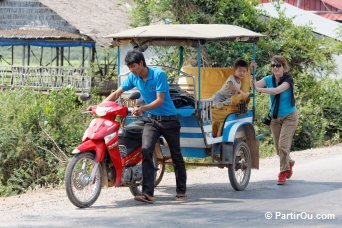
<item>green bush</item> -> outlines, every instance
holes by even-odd
[[[300,98],[299,107],[299,115],[300,123],[296,132],[294,140],[294,149],[298,150],[303,149],[327,145],[334,144],[341,141],[342,123],[341,119],[342,111],[342,87],[341,80],[325,78],[319,81],[309,78],[305,78],[304,75],[302,80],[309,86],[303,88],[304,91],[297,96]]]
[[[72,88],[66,88],[61,91],[53,91],[48,95],[46,95],[28,90],[8,90],[0,92],[0,114],[1,118],[0,125],[0,195],[5,195],[21,193],[28,189],[32,189],[44,186],[57,186],[61,184],[63,179],[66,159],[63,154],[72,151],[74,147],[80,143],[83,132],[89,122],[82,118],[81,111],[85,109],[86,104],[81,104],[78,99]],[[58,146],[63,152],[62,154],[49,136],[56,142]]]

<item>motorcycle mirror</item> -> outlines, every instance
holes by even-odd
[[[83,102],[88,101],[86,100],[90,100],[91,96],[91,94],[89,93],[82,93],[79,97],[79,99]]]
[[[129,95],[128,99],[132,100],[139,99],[141,95],[140,96],[140,92],[133,92],[133,93]]]

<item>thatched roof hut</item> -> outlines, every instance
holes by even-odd
[[[98,66],[100,64],[97,57],[95,45],[107,46],[111,44],[111,38],[103,38],[108,34],[114,33],[128,28],[129,24],[127,13],[131,6],[129,1],[111,0],[0,0],[0,88],[29,86],[43,88],[49,87],[59,88],[68,84],[84,90],[90,88],[90,75],[86,68],[97,59]],[[114,61],[108,61],[109,55],[105,60],[104,74],[100,65],[98,68],[102,75],[106,75],[106,71]],[[75,54],[81,58],[75,62]],[[44,81],[48,74],[48,81]]]
[[[111,40],[102,37],[108,34],[120,31],[124,29],[128,28],[128,21],[127,10],[131,7],[129,3],[123,3],[117,0],[95,0],[91,1],[87,0],[0,0],[0,39],[58,39],[69,40],[94,41],[102,45],[110,44]]]
[[[100,44],[105,44],[109,45],[111,43],[111,39],[103,37],[113,32],[123,31],[129,27],[129,22],[127,12],[131,7],[130,1],[110,0],[91,0],[93,1],[85,0],[38,0],[43,4],[53,10],[70,24],[79,30],[81,34],[87,35]]]

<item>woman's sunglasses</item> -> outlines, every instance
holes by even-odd
[[[271,67],[274,68],[274,67],[279,68],[283,65],[280,64],[271,64]]]

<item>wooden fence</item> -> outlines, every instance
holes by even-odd
[[[60,89],[63,87],[71,86],[71,87],[75,88],[76,92],[86,92],[90,91],[91,87],[91,77],[88,72],[86,68],[58,67],[49,67],[39,66],[35,67],[31,66],[0,66],[0,89],[13,88],[23,88],[25,87],[43,91],[48,91],[54,89]]]

